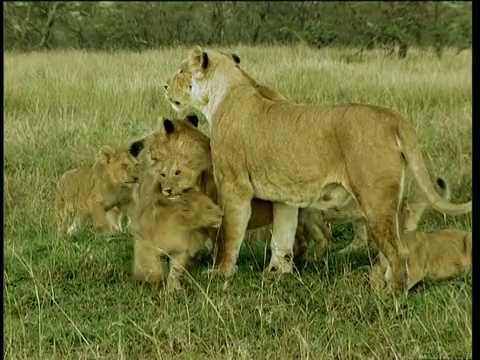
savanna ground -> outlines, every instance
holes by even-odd
[[[104,143],[125,143],[153,129],[159,117],[175,115],[164,99],[162,83],[186,54],[186,48],[141,53],[88,53],[77,51],[5,55],[5,185],[4,358],[73,359],[83,358],[158,359],[361,359],[471,358],[472,329],[471,324],[472,290],[470,277],[439,283],[424,282],[397,306],[389,294],[372,291],[368,284],[369,254],[342,256],[334,253],[352,238],[352,226],[334,226],[335,241],[331,252],[323,262],[303,261],[299,264],[300,274],[284,276],[279,279],[264,277],[261,271],[268,258],[265,231],[258,241],[248,241],[241,249],[238,274],[228,282],[205,273],[206,266],[196,265],[186,279],[185,291],[170,293],[155,287],[135,283],[131,278],[133,244],[127,235],[108,237],[86,231],[73,239],[57,236],[53,220],[54,183],[65,170],[92,162],[94,151]],[[311,50],[300,47],[245,48],[240,48],[243,67],[258,80],[276,88],[293,100],[314,103],[366,102],[386,106],[400,112],[415,126],[431,177],[442,176],[451,184],[454,202],[470,201],[472,184],[471,52],[447,52],[440,61],[433,54],[413,50],[405,61],[384,57],[383,52],[369,52],[361,60],[353,50]],[[452,227],[471,229],[471,216],[453,217],[427,211],[419,228],[425,230]]]

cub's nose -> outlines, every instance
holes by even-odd
[[[133,177],[133,181],[136,182],[140,179],[137,177]]]
[[[164,84],[164,89],[167,90],[168,90],[168,85],[166,84]]]
[[[164,188],[163,193],[168,196],[172,194],[172,189],[165,189]]]

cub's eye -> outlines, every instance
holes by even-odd
[[[183,73],[183,69],[180,69],[179,72],[179,74],[182,74]]]
[[[165,177],[165,173],[161,173],[161,176],[164,177]]]
[[[181,171],[179,170],[178,169],[175,173],[175,177],[176,176],[180,175]]]
[[[127,169],[129,168],[128,164],[124,163],[121,165],[122,169],[128,170]]]

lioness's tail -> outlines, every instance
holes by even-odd
[[[405,211],[404,230],[407,231],[415,231],[422,216],[424,212],[429,205],[429,203],[424,200],[416,203],[408,204],[408,205]],[[450,188],[446,182],[441,178],[437,178],[437,185],[441,188],[442,198],[448,201],[451,199],[451,195]]]
[[[453,204],[442,198],[435,190],[432,184],[424,162],[414,129],[404,120],[399,123],[397,132],[400,148],[405,157],[414,177],[423,193],[432,208],[440,212],[455,215],[467,213],[472,211],[472,205],[471,201],[461,204]]]

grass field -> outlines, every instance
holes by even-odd
[[[396,307],[391,295],[371,290],[368,285],[369,255],[361,254],[342,257],[334,252],[348,243],[352,236],[351,226],[334,226],[336,241],[324,262],[302,261],[299,275],[288,275],[277,279],[264,277],[260,271],[269,258],[265,239],[246,243],[241,250],[238,274],[228,282],[207,275],[205,266],[195,265],[187,278],[184,292],[170,293],[152,286],[136,284],[131,278],[133,246],[130,238],[124,234],[111,238],[85,231],[75,239],[58,237],[53,220],[53,197],[55,182],[65,170],[92,162],[94,151],[102,144],[120,144],[136,138],[154,128],[159,117],[175,115],[163,98],[163,81],[186,54],[186,48],[138,53],[64,52],[5,55],[4,256],[4,357],[10,359],[308,359],[471,359],[472,328],[471,323],[472,294],[471,276],[438,284],[424,282]],[[472,103],[471,52],[447,52],[440,61],[433,54],[412,50],[405,61],[385,57],[382,52],[369,52],[361,60],[353,50],[311,50],[300,47],[244,48],[239,49],[243,66],[257,80],[274,87],[293,100],[309,103],[365,102],[385,106],[400,112],[415,126],[431,177],[442,176],[451,184],[454,203],[471,200],[472,180]],[[427,211],[420,226],[423,231],[451,227],[471,229],[471,216],[453,217]]]

